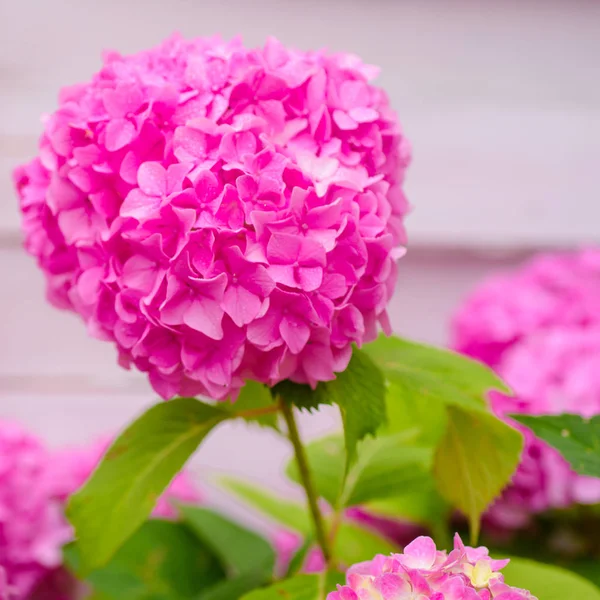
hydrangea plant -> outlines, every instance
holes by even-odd
[[[478,537],[480,517],[510,479],[519,461],[523,436],[491,412],[484,397],[490,390],[511,393],[491,369],[458,355],[392,336],[387,309],[397,281],[397,261],[405,251],[404,218],[409,208],[401,187],[409,159],[408,144],[384,92],[371,82],[378,71],[353,55],[289,50],[273,39],[258,49],[214,38],[188,41],[175,36],[153,49],[130,56],[107,52],[102,69],[87,83],[62,89],[57,110],[45,119],[37,158],[14,171],[27,247],[46,276],[49,301],[80,315],[91,335],[115,344],[121,366],[145,371],[154,390],[164,398],[122,431],[82,488],[70,496],[67,512],[76,539],[64,551],[64,563],[103,600],[181,600],[358,599],[517,600],[544,596],[534,567],[504,580],[496,571],[506,563],[491,560],[483,549],[465,548],[459,540],[448,555],[422,537],[406,547],[404,554],[372,524],[387,510],[436,529],[441,545],[448,545],[444,519],[454,509],[467,515],[473,540]],[[168,506],[177,522],[148,518],[163,492],[210,432],[233,418],[271,429],[288,438],[295,456],[286,473],[305,490],[306,506],[280,499],[244,481],[223,481],[227,488],[256,506],[302,541],[292,556],[276,565],[275,551],[264,537],[212,510],[183,503]],[[314,411],[324,404],[338,407],[343,427],[341,435],[304,445],[297,426],[297,411]],[[80,484],[100,450],[79,457],[62,463],[72,481]],[[598,592],[574,576],[552,570],[563,586],[592,600]],[[58,486],[57,496],[70,494]]]

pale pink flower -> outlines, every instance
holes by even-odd
[[[500,571],[510,561],[490,559],[487,549],[465,547],[457,534],[455,538],[454,549],[449,553],[437,550],[432,538],[419,537],[405,547],[404,553],[387,556],[378,555],[373,560],[350,567],[347,572],[347,584],[328,594],[327,600],[536,600],[530,592],[512,587],[506,584]]]
[[[459,309],[453,321],[452,347],[494,367],[515,392],[515,398],[492,392],[490,399],[494,412],[503,417],[515,413],[538,415],[547,414],[574,413],[589,417],[600,413],[600,250],[590,249],[579,252],[540,256],[515,273],[495,277],[479,286]],[[557,508],[565,508],[577,503],[594,504],[600,502],[600,479],[578,476],[558,452],[537,438],[527,429],[519,426],[527,439],[518,470],[507,488],[488,514],[488,521],[503,528],[516,529],[526,526],[534,514]]]
[[[26,246],[46,275],[48,296],[53,304],[79,313],[93,336],[115,343],[121,365],[146,371],[152,386],[166,399],[178,394],[204,394],[220,399],[234,397],[247,378],[272,385],[286,378],[311,385],[331,379],[348,364],[352,346],[374,339],[380,329],[390,331],[386,308],[395,287],[400,246],[405,243],[403,220],[408,208],[401,186],[409,158],[408,146],[384,92],[370,82],[376,71],[351,55],[289,50],[272,38],[261,48],[247,49],[238,41],[227,43],[216,38],[187,41],[175,36],[154,49],[130,56],[108,53],[101,71],[88,83],[62,90],[58,110],[48,117],[40,142],[39,157],[15,171],[15,183],[20,197]]]

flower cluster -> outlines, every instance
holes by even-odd
[[[543,414],[575,413],[588,417],[600,413],[600,256],[600,250],[590,249],[582,252],[540,256],[515,273],[495,277],[479,287],[460,308],[453,322],[453,347],[492,366],[507,382],[516,393],[514,399],[495,392],[490,396],[492,407],[502,418],[512,413]],[[520,465],[511,484],[488,513],[491,521],[505,528],[516,529],[527,525],[532,515],[549,509],[566,507],[574,503],[596,503],[600,501],[600,480],[576,475],[559,453],[537,438],[528,430],[522,428],[527,440]]]
[[[183,40],[175,36],[154,49],[125,57],[110,52],[101,71],[89,83],[62,90],[59,109],[46,119],[38,158],[15,171],[15,182],[20,198],[26,246],[46,275],[50,301],[81,314],[91,335],[116,343],[121,365],[146,371],[153,386],[162,397],[203,394],[216,398],[234,397],[246,378],[272,384],[287,378],[312,385],[331,378],[349,362],[352,344],[374,338],[378,326],[389,329],[386,308],[396,281],[396,263],[404,242],[403,219],[408,207],[401,186],[409,150],[384,91],[368,83],[377,72],[352,55],[288,50],[271,38],[263,48],[248,50],[238,41],[225,43],[217,39]]]
[[[70,533],[58,503],[54,502],[41,482],[50,462],[50,453],[40,441],[17,425],[10,422],[0,422],[0,564],[4,569],[8,585],[17,600],[26,597],[49,571],[61,564],[61,546],[70,539]]]
[[[378,555],[371,561],[355,565],[347,571],[347,585],[338,586],[338,590],[329,594],[327,600],[506,600],[536,600],[530,592],[512,587],[506,584],[500,571],[510,561],[491,559],[486,548],[465,547],[457,534],[453,550],[448,554],[444,551],[438,551],[432,539],[428,537],[419,537],[406,547],[403,554],[393,554],[389,556]]]
[[[7,580],[7,585],[16,600],[23,600],[47,580],[51,580],[54,572],[62,563],[62,546],[72,540],[72,531],[64,516],[64,506],[69,496],[79,488],[93,471],[109,443],[106,439],[87,447],[51,452],[35,437],[13,423],[0,421],[0,565],[6,572],[0,572],[0,600],[2,596],[3,575]],[[176,512],[169,500],[193,503],[200,501],[200,496],[184,472],[178,475],[158,501],[153,515],[164,518],[175,518]],[[48,592],[44,597],[55,597]]]

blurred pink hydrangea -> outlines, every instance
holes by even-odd
[[[374,339],[378,325],[389,331],[386,309],[396,282],[396,262],[405,239],[402,221],[408,206],[401,187],[410,152],[384,91],[368,83],[378,71],[352,55],[288,50],[272,38],[261,48],[248,50],[238,41],[226,43],[218,39],[184,40],[175,36],[154,49],[128,57],[108,52],[102,69],[89,83],[62,90],[59,109],[46,118],[37,159],[15,171],[27,248],[46,275],[49,299],[56,305],[80,313],[92,335],[116,343],[121,365],[146,371],[155,390],[166,399],[177,394],[234,397],[246,378],[272,384],[287,378],[312,385],[331,378],[348,364],[352,344]]]
[[[47,470],[45,486],[53,497],[64,503],[86,481],[98,464],[113,440],[107,436],[87,446],[64,449],[55,452]],[[182,471],[174,478],[169,486],[158,500],[153,513],[153,517],[173,519],[177,517],[176,507],[173,505],[173,501],[193,504],[201,502],[202,496],[186,472]]]
[[[48,451],[40,441],[16,424],[0,421],[0,567],[4,567],[8,587],[16,600],[24,600],[50,570],[60,565],[62,559],[61,547],[70,538],[70,531],[63,518],[60,504],[55,502],[42,482],[50,460]]]
[[[432,539],[428,537],[419,537],[405,547],[403,554],[393,554],[389,556],[378,555],[371,561],[355,565],[347,571],[347,584],[328,594],[327,600],[491,600],[537,600],[528,591],[515,588],[506,584],[500,571],[510,561],[490,559],[486,548],[465,547],[457,534],[453,550],[448,554],[444,551],[438,551]]]
[[[517,272],[493,278],[479,287],[460,308],[453,321],[452,347],[486,363],[497,371],[514,390],[516,397],[512,398],[493,392],[490,397],[494,411],[503,418],[512,413],[536,414],[558,414],[567,412],[590,416],[600,413],[600,250],[590,249],[582,252],[540,256]],[[509,529],[520,528],[528,524],[533,514],[578,503],[600,503],[600,480],[576,475],[559,453],[537,438],[528,430],[521,428],[527,439],[521,462],[511,484],[492,508],[488,516],[492,522]]]
[[[8,583],[5,569],[0,565],[0,600],[10,600]]]

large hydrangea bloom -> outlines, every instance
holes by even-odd
[[[0,566],[4,568],[8,586],[16,600],[24,599],[49,571],[62,563],[61,547],[69,538],[69,529],[65,523],[59,503],[55,502],[41,482],[48,467],[50,454],[40,441],[12,422],[0,422]]]
[[[378,555],[371,561],[355,565],[347,571],[347,584],[328,594],[327,600],[515,600],[536,600],[530,592],[512,587],[506,584],[500,571],[510,561],[491,559],[486,548],[465,547],[457,534],[453,550],[448,554],[444,551],[438,551],[432,539],[428,537],[419,537],[406,547],[403,554]]]
[[[166,399],[176,394],[205,394],[215,398],[232,397],[248,377],[271,385],[286,378],[312,385],[331,378],[348,364],[352,345],[374,338],[378,325],[389,329],[386,308],[396,281],[396,259],[404,242],[403,217],[408,207],[400,186],[408,160],[407,145],[384,92],[368,83],[377,72],[352,55],[288,50],[271,38],[263,48],[248,50],[237,40],[227,44],[217,39],[184,41],[176,36],[154,49],[125,57],[110,52],[92,82],[62,90],[59,109],[46,119],[38,158],[15,172],[28,251],[35,256],[47,279],[49,299],[56,305],[80,313],[92,335],[116,343],[122,365],[146,371],[155,390]]]
[[[537,414],[556,414],[567,412],[590,416],[600,413],[600,250],[590,249],[582,252],[540,256],[515,273],[496,277],[482,284],[463,304],[453,321],[452,347],[490,365],[505,379],[515,392],[514,399],[495,393],[490,396],[494,410],[503,417],[512,413]],[[600,503],[600,480],[576,475],[559,453],[535,437],[529,430],[524,429],[526,443],[521,462],[512,482],[491,510],[489,517],[504,528],[519,528],[528,524],[532,514],[577,503]]]

